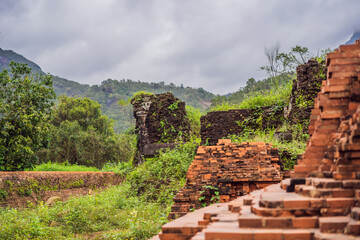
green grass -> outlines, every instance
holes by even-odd
[[[78,165],[74,165],[67,163],[53,163],[49,162],[47,163],[43,163],[39,165],[37,165],[32,169],[28,169],[31,171],[88,171],[97,172],[101,170],[95,167],[90,167]]]
[[[260,107],[275,105],[279,105],[283,106],[283,105],[288,103],[292,87],[292,82],[288,82],[287,84],[280,86],[276,88],[275,87],[270,90],[257,91],[247,96],[241,103],[237,104],[232,104],[228,102],[225,102],[212,108],[211,107],[211,111],[226,111],[234,109],[254,109]]]
[[[127,172],[125,181],[121,185],[111,187],[101,192],[96,192],[91,195],[78,197],[71,197],[67,202],[58,202],[51,207],[40,204],[28,209],[0,208],[0,239],[85,239],[90,236],[95,236],[99,239],[147,239],[158,233],[162,225],[167,222],[167,216],[170,211],[173,197],[184,183],[186,172],[195,155],[196,143],[186,143],[172,150],[163,151],[158,156],[151,159],[147,159],[145,163],[138,167],[132,167],[130,162],[116,165],[106,165],[102,170],[111,170],[120,174]]]

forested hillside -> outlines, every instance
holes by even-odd
[[[70,96],[87,97],[100,103],[102,107],[102,112],[107,116],[115,120],[114,128],[116,132],[120,132],[126,130],[130,125],[133,120],[132,113],[132,108],[128,101],[136,92],[143,91],[157,93],[171,92],[177,97],[188,104],[195,107],[204,110],[210,106],[211,100],[215,95],[200,88],[195,89],[195,88],[181,86],[177,86],[171,83],[166,85],[164,82],[154,83],[141,82],[128,79],[119,80],[109,79],[104,81],[99,85],[92,85],[82,84],[62,78],[57,76],[53,76],[54,90],[58,97],[62,95]],[[12,61],[20,63],[26,63],[36,73],[44,73],[38,65],[13,51],[9,50],[4,50],[0,48],[0,71],[5,69],[10,70],[9,63]]]

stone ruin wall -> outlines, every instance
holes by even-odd
[[[297,67],[297,79],[294,79],[289,105],[284,109],[275,108],[275,106],[263,107],[259,109],[245,109],[224,111],[210,112],[205,116],[201,116],[201,144],[215,145],[218,139],[226,138],[230,135],[238,135],[242,133],[245,127],[255,129],[276,128],[281,126],[285,120],[294,123],[299,123],[303,124],[308,122],[310,118],[311,110],[314,104],[314,100],[321,87],[322,83],[325,78],[326,68],[323,64],[319,64],[316,60],[310,59],[307,63]],[[256,121],[261,118],[261,122]]]
[[[162,148],[172,148],[179,142],[185,142],[189,140],[189,130],[190,128],[186,113],[185,104],[177,98],[171,93],[165,93],[161,94],[141,94],[131,100],[133,107],[133,114],[136,120],[136,130],[138,135],[137,150],[138,150],[136,164],[140,164],[142,161],[142,156],[152,156]]]

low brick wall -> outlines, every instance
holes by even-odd
[[[58,200],[65,200],[72,195],[81,195],[90,193],[97,189],[106,187],[112,185],[119,184],[123,179],[111,172],[47,172],[26,171],[22,172],[0,172],[0,206],[25,207],[32,204],[36,204],[42,201],[48,204],[52,204],[50,198]]]
[[[212,145],[216,145],[218,139],[226,138],[230,135],[238,135],[244,132],[244,128],[258,129],[273,128],[278,127],[282,125],[284,119],[283,115],[283,108],[275,106],[270,106],[268,107],[264,107],[257,109],[244,109],[224,111],[209,112],[207,115],[201,117],[201,135],[202,145],[207,144]]]

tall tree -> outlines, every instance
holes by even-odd
[[[0,73],[0,170],[6,171],[17,170],[21,170],[32,167],[36,160],[35,151],[40,147],[43,134],[47,129],[47,120],[53,104],[52,99],[56,98],[53,89],[51,76],[47,75],[32,74],[30,68],[25,64],[10,62],[11,71],[10,75],[6,69]]]

